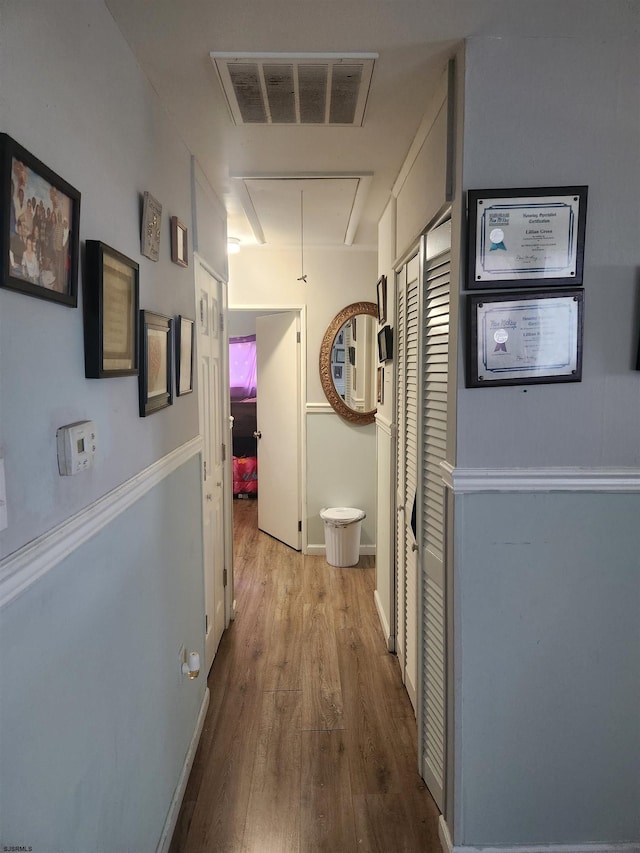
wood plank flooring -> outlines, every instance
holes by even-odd
[[[395,656],[387,653],[373,599],[374,583],[373,557],[362,557],[357,567],[342,569],[329,566],[323,557],[305,557],[257,530],[257,502],[236,499],[234,526],[236,618],[223,637],[209,677],[210,705],[169,853],[439,853],[438,811],[417,772],[416,724]]]

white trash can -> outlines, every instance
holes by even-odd
[[[320,515],[324,522],[326,553],[326,560],[330,565],[338,567],[349,567],[357,564],[359,559],[361,523],[366,516],[364,510],[348,507],[335,507],[322,509]]]

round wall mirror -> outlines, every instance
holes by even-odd
[[[322,341],[319,363],[321,383],[327,399],[337,414],[352,423],[360,425],[372,423],[376,412],[376,339],[377,306],[371,302],[356,302],[339,312],[328,327]]]

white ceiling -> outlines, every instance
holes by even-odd
[[[268,245],[297,246],[300,242],[300,190],[303,194],[305,244],[375,246],[377,223],[433,91],[457,42],[467,37],[600,35],[624,23],[625,0],[350,0],[104,0],[185,141],[228,211],[228,233],[246,243],[265,241]],[[236,52],[377,53],[362,127],[348,127],[234,124],[210,55],[212,51]],[[594,33],[594,17],[602,24]],[[499,79],[486,84],[499,87]],[[581,14],[587,6],[592,14]]]

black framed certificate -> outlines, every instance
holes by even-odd
[[[588,188],[584,186],[503,190],[471,190],[467,193],[469,225],[468,289],[488,289],[500,287],[580,286],[583,282],[584,239]]]
[[[467,387],[479,387],[581,381],[582,369],[583,290],[524,293],[520,292],[469,296]]]

